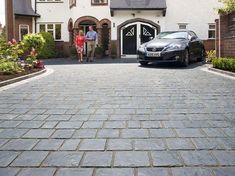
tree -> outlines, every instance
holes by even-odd
[[[223,15],[224,14],[228,14],[232,12],[235,12],[235,0],[218,0],[224,4],[224,7],[223,7],[219,9],[218,8],[218,13]]]

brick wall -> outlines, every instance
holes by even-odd
[[[215,48],[215,40],[214,39],[210,39],[208,40],[204,40],[203,43],[205,47],[205,49],[206,51],[215,50],[216,46]]]
[[[6,28],[7,36],[7,40],[10,40],[15,37],[14,32],[14,21],[13,6],[13,1],[11,0],[5,0],[5,6],[6,12],[5,10],[6,20]]]
[[[235,58],[235,30],[233,27],[233,26],[235,22],[230,20],[233,20],[235,17],[235,12],[232,13],[228,15],[220,16],[220,22],[217,18],[216,23],[216,48],[217,56],[233,58]]]
[[[29,25],[29,33],[32,33],[32,17],[22,16],[15,16],[15,28],[14,32],[15,34],[15,38],[18,42],[19,40],[19,25],[21,24],[25,25]]]

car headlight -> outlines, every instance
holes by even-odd
[[[166,51],[177,50],[179,50],[185,48],[185,45],[183,44],[171,44],[166,47]]]
[[[140,45],[140,48],[139,46],[138,51],[143,52],[145,52],[145,46],[144,45]]]

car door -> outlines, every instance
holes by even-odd
[[[190,55],[192,60],[196,61],[198,57],[199,59],[201,52],[201,44],[199,39],[195,33],[191,31],[189,33],[189,41]]]

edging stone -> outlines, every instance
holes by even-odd
[[[47,70],[46,68],[37,72],[22,76],[15,78],[0,82],[0,87],[1,87],[11,84],[21,81],[27,79],[40,75],[46,72]]]
[[[223,74],[229,75],[230,76],[235,77],[235,73],[228,71],[223,70],[211,67],[208,67],[208,70],[216,72]]]

